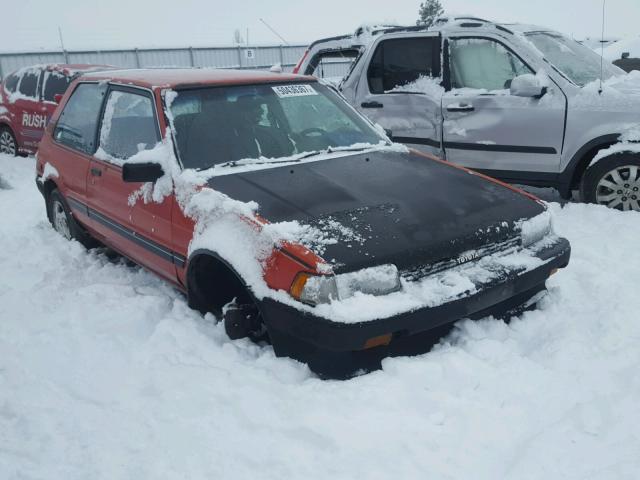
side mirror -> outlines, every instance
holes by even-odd
[[[63,94],[55,94],[54,97],[54,101],[56,104],[60,104],[61,100],[62,102]]]
[[[513,78],[509,87],[511,96],[512,95],[521,97],[540,98],[547,93],[547,88],[541,84],[538,78],[532,74],[525,74]]]
[[[621,59],[626,59],[630,57],[630,52],[623,52],[621,55]]]
[[[155,182],[165,174],[160,164],[148,162],[150,163],[124,163],[122,169],[122,178],[124,182],[133,182],[138,183]]]

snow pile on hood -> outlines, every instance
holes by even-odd
[[[637,111],[640,105],[640,71],[633,71],[629,73],[612,77],[600,83],[600,80],[596,80],[587,84],[581,88],[580,92],[574,97],[573,104],[575,108],[610,110],[614,109],[625,111],[632,110]]]
[[[640,153],[640,123],[620,135],[619,142],[609,147],[598,152],[589,165],[591,167],[601,159],[617,153]]]
[[[614,61],[622,58],[622,53],[629,53],[629,58],[640,58],[640,37],[635,37],[620,40],[604,48],[603,55],[604,58],[610,61]],[[597,51],[600,52],[599,48]]]

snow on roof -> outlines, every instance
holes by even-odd
[[[315,80],[314,78],[284,73],[277,73],[265,71],[204,68],[149,68],[145,69],[128,69],[88,73],[82,76],[86,78],[131,83],[143,86],[154,87],[174,87],[191,84],[225,84],[278,81]]]
[[[623,39],[604,48],[603,55],[605,59],[612,61],[622,58],[622,53],[629,53],[629,58],[640,58],[640,36]]]

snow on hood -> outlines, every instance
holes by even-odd
[[[640,58],[640,37],[636,36],[631,38],[620,40],[604,48],[603,55],[604,58],[610,61],[614,61],[622,58],[622,53],[629,53],[629,58]]]
[[[188,249],[188,256],[200,249],[214,251],[232,265],[250,288],[257,299],[268,297],[302,310],[307,310],[331,320],[346,323],[369,321],[394,315],[409,310],[440,304],[454,299],[465,293],[472,293],[484,283],[508,270],[527,271],[542,264],[531,249],[503,251],[496,254],[483,256],[480,261],[431,275],[419,280],[403,280],[403,291],[386,295],[356,294],[350,298],[315,307],[304,305],[293,299],[287,292],[271,290],[264,278],[264,266],[273,253],[274,247],[289,242],[313,246],[315,250],[342,242],[346,238],[356,243],[363,242],[362,233],[350,228],[348,220],[342,222],[335,218],[327,218],[325,224],[310,224],[285,217],[267,225],[257,214],[259,206],[255,201],[240,201],[216,189],[207,187],[207,182],[216,176],[214,171],[181,170],[172,148],[171,137],[166,131],[163,140],[150,150],[143,150],[126,161],[135,163],[156,162],[161,164],[164,174],[157,182],[145,184],[129,198],[129,202],[161,202],[173,192],[182,212],[195,222],[194,234]],[[228,166],[230,170],[241,168],[264,170],[274,164],[253,163],[248,160],[236,167]],[[406,154],[406,148],[380,145],[366,147],[383,152],[387,149],[400,150]],[[102,150],[99,156],[108,161],[123,163],[110,157]],[[320,265],[324,273],[330,273],[334,270],[331,264]],[[317,159],[297,159],[299,162],[320,164]],[[329,157],[346,152],[332,152]],[[285,159],[286,164],[296,159]]]
[[[617,110],[624,111],[637,111],[640,107],[640,71],[633,71],[629,73],[609,78],[601,83],[597,80],[586,84],[574,98],[572,106],[577,108]],[[602,84],[602,92],[599,91]]]

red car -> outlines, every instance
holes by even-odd
[[[0,153],[14,155],[35,153],[46,126],[57,106],[58,102],[74,78],[83,73],[113,67],[79,64],[52,64],[23,68],[6,76],[0,85]]]
[[[166,69],[117,71],[84,75],[73,83],[46,129],[37,158],[37,183],[44,197],[48,218],[59,233],[90,246],[99,241],[161,276],[186,294],[191,307],[223,318],[229,336],[269,340],[277,354],[301,359],[323,375],[340,376],[379,366],[382,357],[418,347],[427,348],[424,337],[432,329],[465,318],[505,312],[535,302],[549,276],[569,263],[570,243],[554,234],[545,205],[528,195],[489,178],[390,143],[383,132],[350,107],[332,88],[310,77],[264,72]]]

